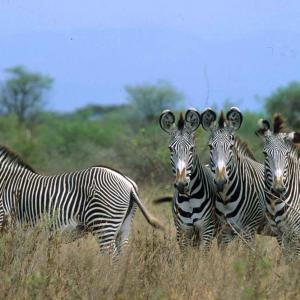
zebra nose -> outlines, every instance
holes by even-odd
[[[174,185],[174,186],[178,191],[181,194],[185,194],[187,192],[188,186],[188,182],[186,181],[184,182],[176,182]]]
[[[218,192],[223,192],[224,188],[224,187],[227,183],[229,181],[225,178],[221,179],[217,179],[219,180],[214,179],[214,182],[216,186]]]
[[[280,194],[282,194],[286,190],[284,185],[281,184],[277,184],[272,186],[272,190]]]
[[[285,187],[281,176],[280,178],[275,177],[274,180],[273,187],[272,185],[272,190],[280,194],[284,192],[285,191]]]
[[[284,187],[280,187],[276,188],[276,191],[281,194],[282,193],[286,190],[285,189]]]

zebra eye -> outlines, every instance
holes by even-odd
[[[213,148],[214,147],[210,144],[208,144],[209,149],[212,150]]]

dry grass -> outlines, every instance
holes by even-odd
[[[69,244],[63,243],[61,236],[58,234],[49,239],[42,226],[29,230],[20,229],[3,234],[0,238],[0,298],[5,299],[157,299],[296,299],[300,293],[300,262],[295,262],[287,266],[281,259],[275,240],[264,238],[258,238],[255,253],[248,250],[236,241],[224,252],[220,252],[215,245],[207,256],[194,249],[190,249],[185,253],[180,252],[175,241],[172,223],[166,234],[152,230],[139,212],[134,221],[134,227],[129,246],[119,265],[112,268],[107,257],[100,256],[98,252],[98,246],[92,237],[88,237]],[[152,211],[157,210],[157,214],[165,219],[170,217],[168,205],[155,208],[148,204]]]

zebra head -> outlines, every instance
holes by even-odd
[[[265,156],[265,180],[266,188],[270,191],[280,194],[284,194],[287,188],[286,184],[288,179],[288,175],[289,159],[292,154],[291,153],[295,147],[294,143],[300,143],[300,133],[294,132],[284,132],[284,123],[283,119],[280,114],[275,114],[273,121],[273,131],[271,130],[271,126],[268,120],[264,120],[262,119],[258,121],[259,128],[255,133],[263,138],[263,153]]]
[[[175,124],[175,116],[169,109],[162,112],[159,122],[162,129],[170,135],[169,147],[171,155],[171,161],[172,171],[175,177],[175,181],[174,185],[180,194],[187,194],[189,190],[190,177],[192,172],[195,153],[194,133],[201,123],[199,112],[195,109],[190,109],[186,111],[185,116],[181,113],[177,124]]]
[[[210,149],[210,166],[213,173],[215,174],[214,179],[218,192],[223,192],[226,184],[228,183],[230,170],[232,169],[233,163],[233,158],[234,154],[233,151],[233,147],[235,143],[235,133],[240,127],[244,118],[238,108],[233,107],[227,112],[226,119],[222,111],[218,121],[218,124],[216,124],[217,115],[212,109],[208,108],[202,113],[201,118],[202,125],[205,130],[209,132],[209,136],[208,145]]]

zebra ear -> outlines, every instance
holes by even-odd
[[[263,119],[259,119],[258,122],[258,128],[255,133],[257,133],[255,134],[259,136],[263,136],[268,132],[269,132],[271,125],[270,127],[270,122],[267,120]]]
[[[207,131],[213,128],[217,117],[216,113],[210,108],[208,108],[204,110],[201,115],[201,122],[203,129]]]
[[[159,120],[160,128],[161,126],[162,130],[168,133],[172,133],[171,132],[174,127],[175,121],[175,115],[169,110],[164,110],[161,114]]]
[[[292,132],[288,134],[288,139],[294,143],[296,144],[300,143],[300,133],[298,132]]]
[[[239,129],[243,121],[243,116],[239,109],[237,107],[233,107],[227,112],[226,117],[228,121],[230,127],[235,131]]]
[[[188,110],[187,110],[185,115],[185,119],[186,127],[187,125],[192,132],[196,131],[201,123],[201,116],[199,112],[196,109],[192,108]]]
[[[296,143],[300,143],[300,133],[298,132],[294,132],[293,142]]]

